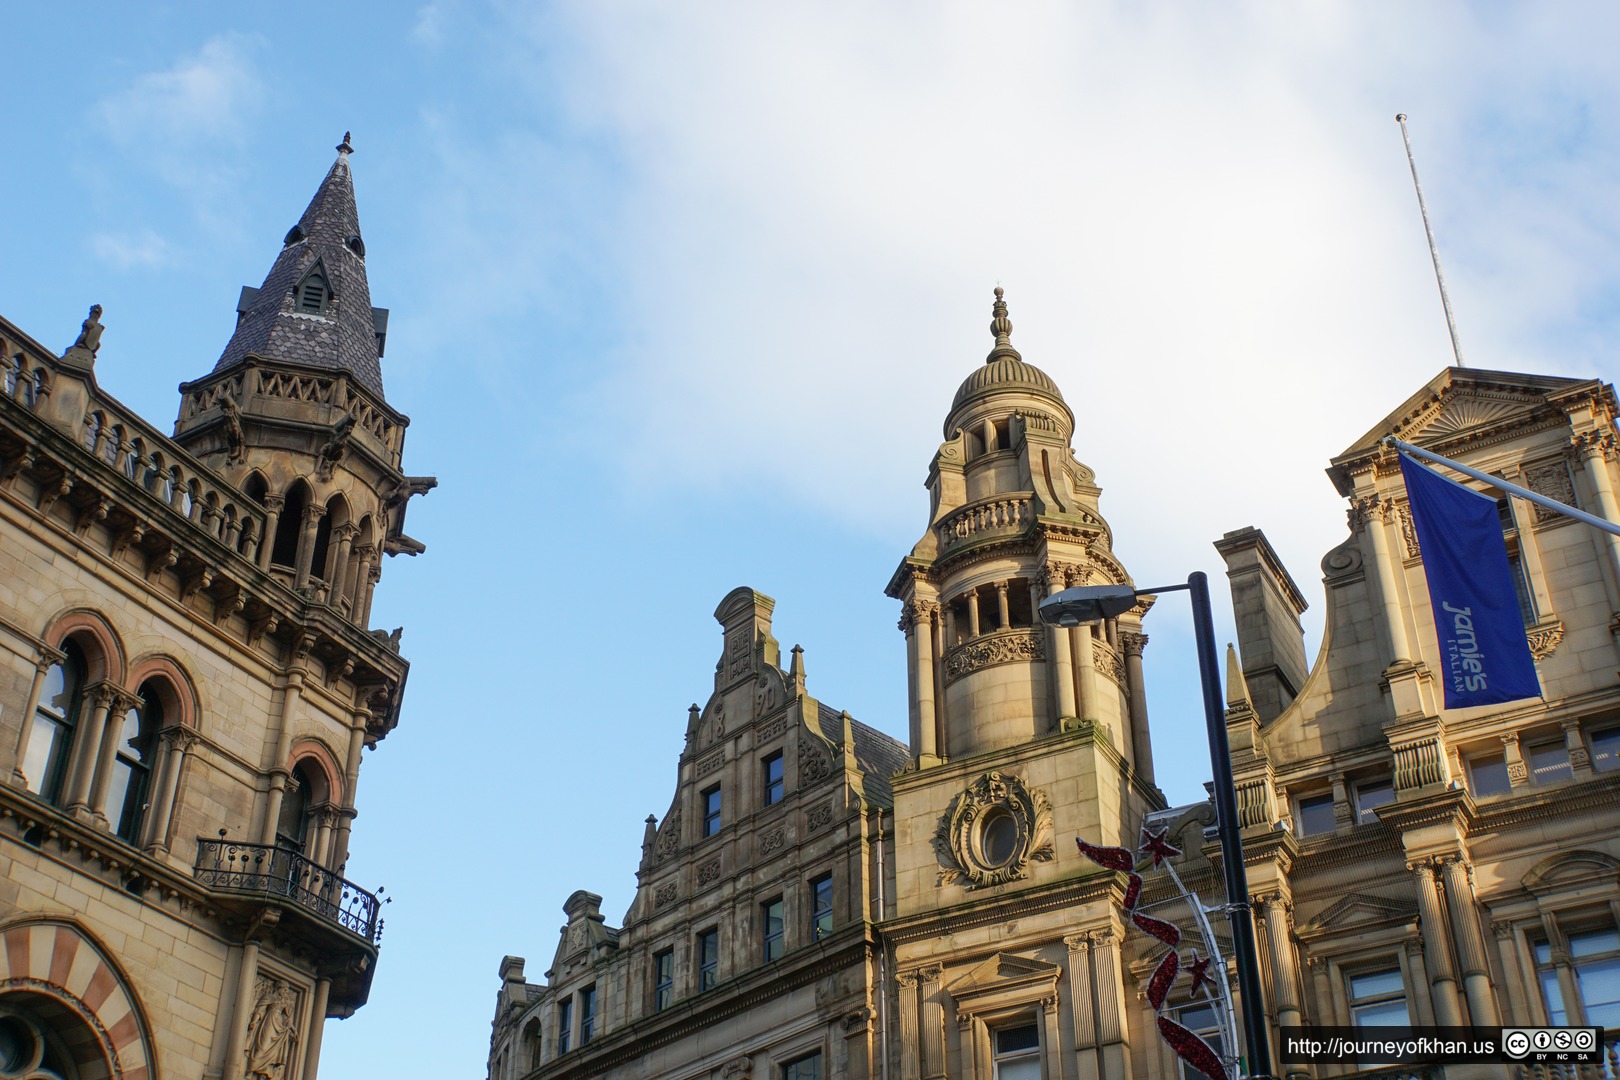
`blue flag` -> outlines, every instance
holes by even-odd
[[[1434,614],[1446,708],[1460,708],[1540,697],[1542,693],[1525,632],[1495,499],[1451,481],[1402,453],[1400,459]]]

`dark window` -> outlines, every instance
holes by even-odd
[[[761,904],[763,959],[766,963],[782,957],[784,950],[784,900],[779,896]]]
[[[658,1011],[668,1007],[672,1003],[673,993],[673,950],[666,949],[654,955],[654,1010]]]
[[[300,854],[304,853],[311,799],[311,786],[305,766],[301,764],[294,768],[287,782],[288,786],[283,796],[278,817],[276,843],[282,849]]]
[[[557,1008],[558,1031],[557,1038],[557,1054],[567,1053],[570,1048],[570,1039],[572,1027],[572,997],[559,1001]]]
[[[49,801],[56,802],[61,798],[69,752],[79,717],[86,670],[83,654],[75,644],[68,642],[63,645],[64,659],[47,669],[22,769],[30,789]]]
[[[1377,821],[1376,808],[1390,804],[1394,801],[1392,781],[1387,779],[1358,783],[1355,788],[1357,823],[1369,823]]]
[[[1034,1023],[1001,1029],[994,1032],[994,1080],[1039,1080],[1042,1076],[1040,1054],[1039,1031]]]
[[[1526,753],[1531,777],[1535,783],[1542,784],[1568,779],[1573,775],[1567,747],[1562,740],[1533,745],[1527,748]]]
[[[1333,795],[1328,794],[1301,797],[1298,802],[1298,823],[1300,836],[1308,836],[1331,832],[1336,828]]]
[[[833,889],[832,876],[828,874],[816,878],[811,882],[812,900],[812,940],[819,940],[831,932],[833,923]]]
[[[712,836],[719,832],[722,822],[722,809],[721,788],[717,785],[702,792],[703,810],[703,837]]]
[[[1225,1057],[1225,1047],[1219,1016],[1215,1007],[1207,1002],[1183,1007],[1176,1018],[1181,1024],[1198,1035],[1220,1056]],[[1200,1080],[1208,1075],[1181,1061],[1180,1072],[1181,1080]]]
[[[319,265],[302,279],[297,289],[295,299],[297,312],[307,314],[324,314],[330,295],[328,283]]]
[[[1503,752],[1495,752],[1476,756],[1469,759],[1467,763],[1471,791],[1475,798],[1504,793],[1510,790],[1511,785]]]
[[[1534,942],[1534,954],[1549,1021],[1553,1025],[1582,1024],[1606,1028],[1620,1027],[1620,934],[1611,926],[1567,933],[1566,938],[1569,970],[1567,974],[1578,998],[1578,1013],[1564,999],[1558,966],[1546,941]]]
[[[106,811],[117,835],[129,843],[137,843],[149,787],[156,732],[163,722],[160,702],[150,687],[143,687],[139,702],[125,714],[117,739],[117,746],[106,804]]]
[[[780,802],[784,794],[784,772],[783,755],[780,750],[762,760],[763,796],[763,805],[767,806]]]
[[[705,991],[714,987],[718,980],[719,945],[717,929],[709,929],[699,933],[697,940],[699,991]]]
[[[1353,1025],[1359,1027],[1404,1026],[1412,1022],[1409,1013],[1403,976],[1397,967],[1382,970],[1350,975],[1347,980],[1347,992]]]
[[[782,1065],[781,1071],[781,1080],[823,1080],[822,1054],[818,1051]]]
[[[579,1041],[581,1047],[592,1040],[594,1033],[595,1005],[596,992],[594,986],[589,986],[580,990],[579,994],[580,1012],[579,1024],[580,1028]]]
[[[308,492],[303,482],[294,484],[285,496],[278,520],[272,549],[271,564],[286,567],[296,567],[302,523],[308,503]]]

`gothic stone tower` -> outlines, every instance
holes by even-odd
[[[0,711],[0,1046],[24,1076],[315,1080],[324,1021],[365,1004],[377,956],[378,898],[344,879],[362,753],[396,726],[408,667],[393,636],[366,628],[379,554],[422,551],[401,530],[405,500],[434,483],[399,471],[406,419],[383,400],[379,361],[387,313],[371,308],[345,138],[336,160],[259,290],[244,289],[239,325],[212,375],[186,386],[173,438],[139,418],[98,386],[99,306],[76,342],[61,357],[0,320]]]
[[[1102,843],[1131,843],[1146,812],[1164,806],[1153,780],[1143,683],[1141,618],[1151,600],[1106,625],[1069,630],[1041,626],[1034,612],[1044,596],[1075,584],[1131,582],[1113,549],[1094,475],[1070,449],[1075,417],[1052,380],[1013,349],[1006,306],[998,287],[993,312],[994,348],[955,395],[929,474],[930,527],[890,580],[888,594],[902,601],[908,660],[910,759],[906,773],[894,779],[896,915],[883,929],[895,956],[901,1078],[1010,1076],[1017,1062],[1047,1060],[1045,1075],[1081,1076],[1129,1076],[1124,1027],[1126,992],[1117,945],[1122,928],[1111,880],[1083,868],[1064,847],[1078,834]]]

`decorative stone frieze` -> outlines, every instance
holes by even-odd
[[[1009,773],[988,772],[955,797],[937,827],[933,845],[941,865],[936,885],[964,882],[969,889],[998,885],[1025,877],[1031,862],[1054,859],[1052,812],[1049,800],[1041,790],[1028,787],[1021,778]]]
[[[1014,629],[1005,631],[997,631],[964,643],[947,653],[945,669],[947,682],[953,681],[982,669],[1004,663],[1045,660],[1045,637],[1041,631],[1030,629]]]

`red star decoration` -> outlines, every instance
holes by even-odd
[[[1154,834],[1144,827],[1141,832],[1144,842],[1138,850],[1140,854],[1151,856],[1154,866],[1158,867],[1163,860],[1181,854],[1180,849],[1176,848],[1167,842],[1168,827],[1162,829]]]
[[[1195,949],[1186,965],[1191,979],[1190,996],[1196,996],[1201,986],[1207,983],[1213,985],[1213,978],[1208,971],[1212,957],[1199,957]]]

